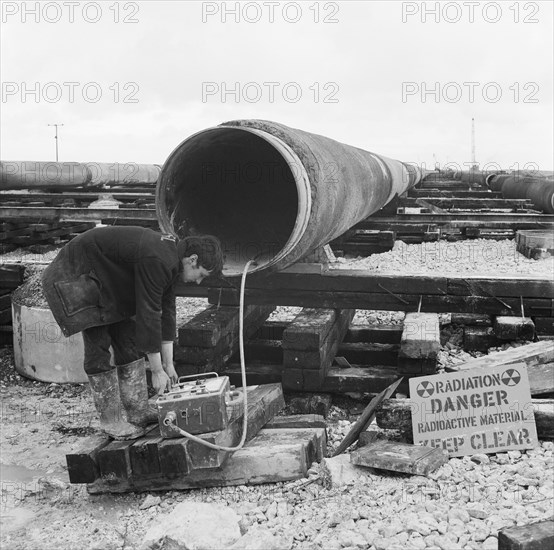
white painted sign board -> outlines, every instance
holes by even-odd
[[[539,445],[536,429],[526,366],[519,364],[474,369],[452,373],[413,378],[409,379],[414,444],[436,447],[442,446],[452,457],[485,453],[492,453],[533,448]]]

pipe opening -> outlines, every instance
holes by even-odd
[[[298,168],[286,160],[270,136],[264,137],[245,129],[220,127],[206,130],[192,136],[179,145],[164,165],[158,184],[157,197],[158,216],[162,230],[176,234],[180,237],[190,234],[213,234],[221,240],[225,256],[225,272],[227,276],[240,274],[248,260],[256,258],[258,271],[274,261],[276,256],[286,247],[294,232],[299,210],[299,196],[294,172]]]

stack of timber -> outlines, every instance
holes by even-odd
[[[247,443],[242,449],[233,453],[212,450],[183,438],[161,439],[157,428],[138,440],[132,441],[115,441],[105,438],[93,438],[66,456],[71,483],[86,483],[89,493],[117,493],[133,491],[174,490],[208,487],[288,481],[305,477],[313,461],[319,461],[324,457],[326,446],[326,430],[320,417],[295,418],[293,423],[274,418],[284,406],[283,394],[279,385],[248,387],[248,422]],[[229,412],[231,416],[229,427],[223,431],[200,435],[201,439],[227,446],[235,445],[240,441],[242,426],[242,408],[234,406]]]
[[[338,394],[349,393],[377,394],[398,378],[397,362],[399,346],[402,329],[402,325],[367,325],[349,327],[343,341],[339,342],[334,364],[331,363],[321,385],[315,390],[309,382],[316,374],[310,372],[303,378],[308,380],[308,385],[296,383],[293,389],[297,391],[315,391]],[[245,344],[247,377],[248,382],[261,384],[284,381],[288,369],[284,364],[283,335],[292,322],[272,321],[264,324],[252,340]],[[240,383],[240,366],[238,356],[233,356],[223,373],[230,377],[232,383],[236,384]],[[293,358],[297,350],[290,349]],[[304,369],[308,371],[317,369]]]
[[[239,308],[235,306],[220,306],[212,305],[179,328],[178,333],[178,344],[175,348],[175,362],[177,371],[181,376],[211,371],[220,372],[230,357],[236,353],[239,347]],[[257,331],[274,309],[274,306],[266,306],[246,305],[244,312],[244,335],[245,341]]]
[[[283,385],[286,389],[312,391],[317,391],[321,390],[340,345],[355,314],[355,310],[323,309],[313,309],[305,308],[300,313],[284,331],[282,340],[283,356]]]
[[[13,245],[13,248],[18,247],[24,247],[39,244],[50,244],[55,245],[67,242],[77,235],[95,226],[95,222],[47,222],[43,223],[17,222],[12,223],[7,222],[0,224],[0,243],[5,249],[7,245]]]
[[[3,221],[0,227],[0,244],[24,247],[35,244],[57,244],[66,242],[76,235],[94,227],[96,223],[137,225],[155,228],[158,227],[155,210],[155,186],[151,185],[144,188],[127,185],[122,188],[117,187],[101,190],[72,190],[67,192],[51,191],[0,191],[0,216]]]
[[[357,225],[330,244],[337,254],[364,255],[383,252],[392,249],[395,241],[400,240],[409,244],[441,240],[453,241],[480,238],[498,240],[515,238],[517,231],[523,229],[553,229],[554,217],[537,211],[529,198],[503,198],[500,192],[490,190],[486,187],[473,185],[467,182],[426,178],[421,184],[409,190],[405,196],[397,197],[382,209]]]

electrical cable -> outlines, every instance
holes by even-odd
[[[242,276],[240,291],[239,314],[239,347],[241,367],[241,373],[243,393],[243,411],[242,434],[241,439],[238,445],[234,447],[226,447],[211,443],[194,435],[187,432],[176,425],[176,418],[173,422],[166,418],[164,423],[179,432],[181,436],[211,449],[232,452],[239,450],[243,447],[246,439],[248,423],[247,416],[248,408],[246,382],[246,372],[244,354],[244,299],[246,275],[250,266],[256,260],[251,260],[246,263]]]

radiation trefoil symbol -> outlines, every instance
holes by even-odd
[[[514,386],[519,383],[521,379],[521,375],[518,370],[514,369],[508,369],[501,375],[501,380],[505,385],[510,386]]]
[[[418,395],[423,398],[425,398],[429,397],[433,394],[435,390],[433,385],[431,382],[427,381],[423,381],[418,385],[416,390]]]

